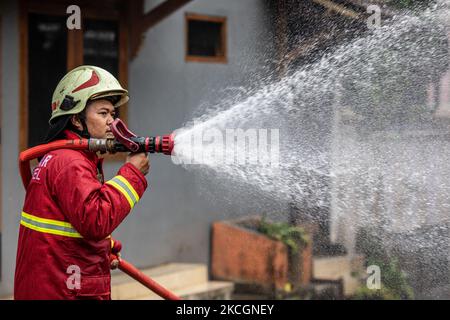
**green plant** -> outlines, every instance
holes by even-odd
[[[396,295],[390,290],[386,288],[382,288],[378,290],[372,290],[366,287],[367,286],[362,286],[357,289],[357,290],[352,298],[352,299],[357,300],[400,300],[400,297]]]
[[[362,285],[356,292],[352,299],[383,299],[388,300],[392,299],[399,300],[401,299],[406,300],[414,299],[414,295],[412,287],[409,284],[406,275],[402,270],[399,262],[397,258],[389,254],[384,247],[381,239],[374,230],[361,230],[358,235],[359,239],[358,241],[357,250],[365,255],[367,266],[374,265],[379,266],[381,273],[381,289],[371,289],[367,288],[366,284]]]
[[[401,269],[398,260],[395,258],[391,258],[387,257],[383,260],[379,259],[374,259],[369,257],[368,262],[369,265],[378,265],[382,273],[382,283],[387,291],[399,299],[403,299],[407,300],[414,299],[414,295],[411,287],[408,283],[405,273]]]
[[[309,238],[304,229],[298,226],[294,226],[284,222],[268,222],[264,215],[259,224],[258,228],[258,232],[262,233],[273,239],[278,240],[282,242],[292,250],[295,251],[306,246],[309,242]]]

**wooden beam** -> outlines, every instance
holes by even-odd
[[[139,50],[142,44],[143,40],[143,34],[141,26],[142,22],[143,13],[144,13],[144,0],[134,0],[128,2],[127,10],[127,14],[128,18],[127,24],[129,27],[129,56],[131,60],[136,57]]]
[[[367,13],[367,8],[372,5],[376,5],[382,8],[381,13],[382,17],[386,17],[390,18],[400,13],[396,10],[384,0],[344,0],[344,3],[347,3],[356,7],[362,12]]]
[[[314,0],[312,1],[323,6],[328,9],[333,11],[339,14],[355,19],[357,19],[361,17],[361,15],[357,12],[351,9],[339,4],[332,2],[334,1],[326,0]]]
[[[73,30],[68,30],[67,33],[67,71],[71,70],[78,66],[83,65],[83,45],[84,47],[83,34],[82,29],[78,30],[77,28]]]
[[[154,26],[168,16],[192,0],[167,0],[143,16],[141,27],[141,33],[143,33],[150,28]]]

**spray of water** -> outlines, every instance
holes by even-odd
[[[239,88],[239,94],[216,105],[177,132],[175,154],[183,166],[219,183],[226,183],[235,193],[252,188],[256,203],[258,194],[280,203],[289,203],[303,209],[302,214],[313,220],[324,218],[316,212],[328,212],[331,217],[333,239],[345,244],[351,251],[358,228],[369,226],[377,230],[388,247],[401,247],[412,252],[429,249],[427,257],[431,259],[438,254],[431,248],[442,247],[442,240],[448,248],[448,232],[442,236],[442,231],[448,230],[448,211],[450,207],[450,154],[448,129],[450,80],[447,30],[446,23],[450,21],[448,7],[444,2],[422,12],[395,16],[380,27],[359,38],[332,49],[319,60],[314,63],[291,69],[283,78],[252,89]],[[204,142],[194,139],[212,130],[225,134],[226,129],[279,129],[279,166],[269,161],[261,161],[255,164],[223,161],[228,153],[247,152],[245,157],[251,157],[252,147],[234,144],[217,158],[217,153],[224,141],[218,138]],[[195,165],[188,163],[193,154],[203,154],[203,163]],[[274,151],[274,142],[269,140],[268,150]],[[421,236],[419,230],[425,230],[426,236]]]

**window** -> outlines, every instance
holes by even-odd
[[[186,14],[186,61],[201,62],[227,63],[226,50],[226,17],[217,17],[194,14]]]
[[[83,49],[84,64],[98,66],[107,70],[116,77],[118,78],[118,74],[119,44],[118,40],[119,36],[118,23],[115,21],[107,21],[89,19],[85,20],[83,28],[84,32],[83,36],[84,40]]]

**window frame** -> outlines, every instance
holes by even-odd
[[[28,146],[29,108],[28,93],[28,14],[32,13],[63,16],[70,17],[66,12],[67,7],[72,4],[77,4],[77,1],[66,1],[56,0],[43,2],[38,0],[21,0],[19,3],[19,23],[20,45],[19,108],[19,151],[27,150]],[[106,4],[100,12],[95,6],[87,4],[80,5],[82,18],[117,21],[119,29],[119,53],[118,79],[123,87],[128,88],[128,48],[129,40],[127,15],[121,13],[113,6],[123,2],[119,0],[111,0],[102,4]],[[80,30],[67,30],[67,46],[68,50],[67,59],[67,72],[83,63],[83,26]],[[120,107],[120,117],[126,124],[128,121],[128,103]],[[125,154],[121,153],[107,156],[108,160],[121,160],[125,159]],[[55,88],[49,88],[50,91]],[[49,100],[49,109],[51,103]]]
[[[186,13],[185,16],[185,61],[188,62],[218,63],[224,63],[224,64],[228,62],[227,47],[227,17],[221,16],[215,16],[193,13]],[[207,22],[221,23],[221,32],[220,39],[223,50],[223,55],[219,56],[210,57],[204,56],[190,55],[188,54],[189,44],[189,21],[193,20]]]

